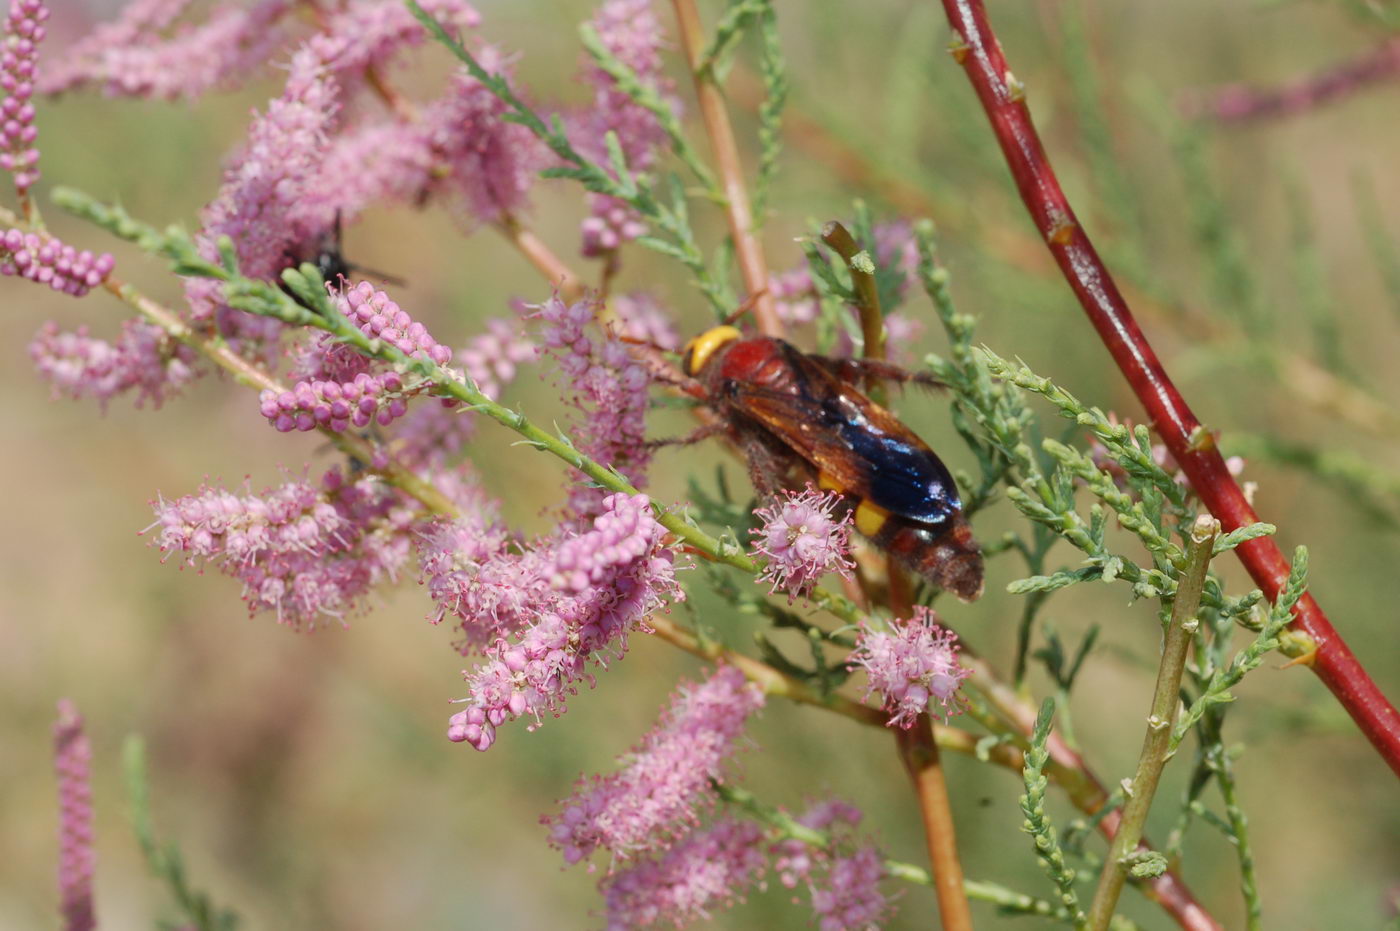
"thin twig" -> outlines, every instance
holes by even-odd
[[[705,39],[695,0],[673,0],[681,41],[692,75],[701,115],[710,141],[725,198],[725,206],[738,264],[748,295],[755,296],[753,312],[760,331],[767,335],[781,336],[783,328],[778,317],[774,298],[768,291],[768,270],[761,244],[757,238],[737,146],[721,90],[715,83],[713,73],[703,67]]]
[[[1230,472],[1210,433],[1200,423],[1166,373],[1109,272],[1078,221],[1052,169],[1026,106],[1024,86],[1010,72],[981,0],[941,0],[955,33],[954,58],[962,64],[990,121],[1024,203],[1069,284],[1166,445],[1187,476],[1195,492],[1228,532],[1258,522],[1258,517]],[[1400,775],[1400,714],[1374,683],[1310,594],[1298,604],[1294,626],[1317,644],[1309,664],[1394,771]],[[1289,564],[1273,539],[1265,536],[1242,545],[1235,550],[1253,579],[1271,600],[1277,597],[1288,578]]]
[[[1171,755],[1169,747],[1180,701],[1181,682],[1194,632],[1199,625],[1197,613],[1219,525],[1213,518],[1202,515],[1190,532],[1185,557],[1186,564],[1174,599],[1149,715],[1146,734],[1136,773],[1127,794],[1120,825],[1104,864],[1089,913],[1089,927],[1095,931],[1107,931],[1131,865],[1130,856],[1138,846],[1162,771]]]
[[[533,231],[526,227],[513,214],[504,214],[494,226],[507,241],[511,243],[550,284],[557,288],[561,299],[570,303],[578,300],[584,295],[584,281],[538,237]]]

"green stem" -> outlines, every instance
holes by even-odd
[[[864,341],[864,357],[883,361],[885,357],[885,329],[872,258],[840,222],[830,221],[823,226],[821,234],[822,241],[840,255],[846,265],[851,277],[858,304]]]
[[[1128,874],[1130,855],[1137,850],[1162,771],[1172,754],[1170,747],[1180,696],[1181,682],[1193,634],[1199,624],[1197,614],[1219,525],[1213,518],[1204,515],[1198,518],[1190,533],[1186,549],[1186,563],[1175,595],[1140,758],[1118,829],[1105,862],[1088,915],[1088,927],[1096,931],[1107,929]]]

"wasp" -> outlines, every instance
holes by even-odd
[[[852,511],[856,530],[915,574],[966,601],[975,600],[983,591],[983,559],[965,516],[953,477],[931,448],[893,414],[861,392],[858,385],[873,380],[919,380],[893,365],[867,360],[838,360],[805,353],[777,337],[746,337],[732,325],[712,328],[686,344],[682,368],[697,383],[699,396],[719,417],[713,433],[723,429],[747,457],[756,488],[764,495],[805,480],[841,494]]]
[[[402,287],[406,284],[403,279],[350,262],[343,254],[343,226],[341,213],[337,210],[333,226],[321,234],[308,247],[298,250],[288,250],[284,257],[287,268],[296,268],[303,262],[309,262],[316,267],[323,281],[334,287],[349,283],[351,276],[356,273],[381,280],[393,286]],[[314,307],[309,306],[280,281],[277,285],[298,303],[314,311]]]

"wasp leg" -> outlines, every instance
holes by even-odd
[[[703,424],[686,436],[649,440],[643,446],[648,449],[656,449],[669,446],[682,446],[694,444],[712,436],[717,435],[725,431],[726,427],[723,422],[717,420],[712,422]]]
[[[925,388],[940,388],[947,386],[931,374],[923,372],[912,372],[894,364],[879,360],[865,359],[836,359],[811,355],[811,359],[843,381],[867,385],[880,382],[891,382],[902,385],[912,383]]]
[[[793,487],[801,487],[802,481],[809,481],[813,478],[810,467],[788,447],[776,439],[756,430],[740,430],[736,441],[748,464],[751,482],[759,497],[766,500],[772,499],[782,490]]]

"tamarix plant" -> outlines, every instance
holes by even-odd
[[[599,876],[595,905],[556,926],[687,926],[778,888],[789,926],[834,929],[932,925],[931,903],[901,887],[933,886],[940,925],[957,930],[1004,915],[1098,930],[1163,924],[1221,929],[1223,909],[1258,929],[1266,905],[1226,722],[1236,697],[1266,703],[1270,687],[1249,675],[1277,654],[1315,672],[1390,767],[1400,773],[1400,718],[1308,591],[1308,549],[1282,555],[1222,434],[1197,420],[1129,309],[1163,302],[1140,243],[1114,244],[1132,284],[1125,297],[1063,192],[980,0],[945,0],[952,63],[965,69],[1041,240],[1147,414],[1137,426],[1070,393],[1071,372],[1033,373],[1012,336],[981,346],[921,209],[879,221],[863,199],[841,221],[807,222],[798,266],[774,272],[772,224],[817,209],[778,195],[788,142],[829,155],[874,198],[908,206],[871,141],[854,151],[790,102],[787,47],[773,0],[715,3],[603,0],[580,29],[582,102],[530,87],[520,58],[464,0],[254,0],[211,7],[182,0],[129,0],[111,21],[56,49],[46,0],[11,0],[0,79],[4,168],[12,175],[17,205],[0,214],[0,272],[124,311],[104,335],[59,320],[40,324],[28,352],[55,395],[160,409],[211,399],[198,380],[239,401],[213,410],[326,440],[321,455],[263,490],[192,477],[182,489],[157,488],[146,539],[164,561],[234,578],[250,613],[300,631],[349,625],[405,580],[419,580],[426,620],[451,627],[465,681],[440,683],[455,711],[436,720],[456,783],[473,784],[474,750],[558,739],[570,707],[658,675],[628,657],[641,637],[699,658],[644,735],[596,733],[618,764],[537,799],[539,843]],[[35,107],[59,93],[193,100],[271,79],[282,89],[254,113],[198,219],[133,217],[118,192],[43,185]],[[431,299],[341,255],[341,233],[380,208],[445,208],[465,234],[501,236],[539,275],[509,308],[481,307],[472,292]],[[56,734],[61,803],[61,913],[66,928],[93,928],[105,910],[93,893],[91,750],[74,706],[63,702]],[[894,752],[861,760],[871,776],[860,797],[835,797],[817,767],[751,736],[752,721],[825,712],[834,730],[855,724],[891,733]],[[232,928],[238,917],[192,887],[177,849],[155,843],[143,746],[133,739],[126,758],[139,846],[183,927]],[[1092,746],[1073,722],[1085,675],[1114,662],[1097,641],[1110,623],[1151,663],[1112,688],[1132,746]],[[1306,372],[1347,411],[1383,403],[1266,340],[1243,265],[1228,243],[1212,253],[1216,277],[1274,372]],[[515,444],[553,457],[563,491],[523,505],[545,516],[543,533],[511,525],[519,487],[481,452]],[[977,768],[1009,768],[1020,778],[985,788],[1019,804],[1027,837],[999,836],[960,791]],[[1198,825],[1223,833],[1234,855],[1243,904],[1231,903],[1185,843]],[[1065,643],[1047,613],[1096,585],[1122,595],[1114,616],[1089,617],[1078,645]],[[117,239],[178,278],[182,296],[165,302],[136,287],[102,248]],[[1082,119],[1113,209],[1134,215],[1133,186],[1109,150],[1104,120]],[[530,218],[581,206],[575,264]],[[1353,490],[1387,487],[1364,469],[1296,453],[1294,461]],[[876,825],[918,816],[926,844],[921,852],[892,851]],[[733,460],[713,478],[671,447],[708,438]],[[628,293],[626,269],[650,250],[674,281]],[[525,370],[562,403],[544,409],[502,400]],[[48,232],[39,197],[90,224],[69,243]],[[951,421],[954,438],[935,455],[901,418]],[[1228,240],[1211,191],[1194,191],[1202,239]],[[1000,874],[965,875],[968,841],[997,845]],[[780,789],[767,788],[738,759],[789,760]],[[1069,74],[1077,104],[1089,108],[1096,92],[1085,52]],[[1314,288],[1312,325],[1336,362],[1339,343]],[[695,418],[681,438],[655,424],[660,407]],[[1269,461],[1289,442],[1256,436],[1240,442]],[[901,798],[879,786],[902,766],[914,791]],[[1393,255],[1381,218],[1367,215],[1377,255]],[[926,321],[942,331],[936,352],[913,351]],[[1023,891],[1023,865],[1040,861],[1049,882]],[[1190,131],[1158,111],[1190,164]],[[1065,42],[1084,46],[1083,23],[1066,14]],[[11,317],[23,313],[27,286],[14,284]],[[1148,841],[1150,815],[1170,832]],[[1253,583],[1223,568],[1238,558]],[[1261,817],[1290,817],[1270,799]]]

